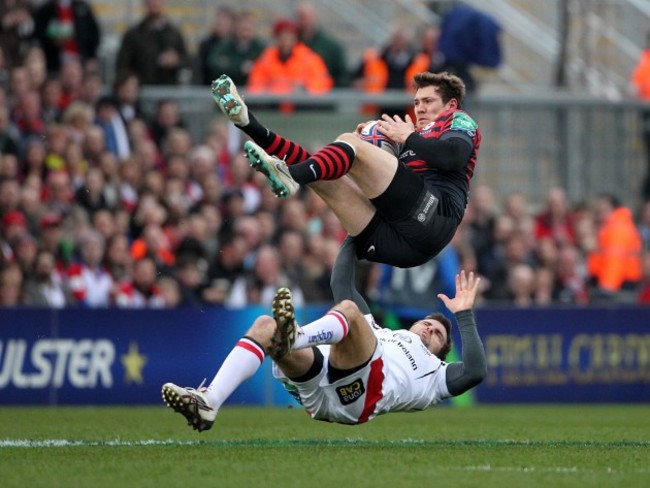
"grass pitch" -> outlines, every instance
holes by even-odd
[[[420,413],[386,415],[361,426],[342,426],[310,420],[301,409],[223,407],[211,431],[199,434],[184,425],[184,418],[163,407],[79,408],[0,408],[0,485],[4,487],[136,486],[303,487],[400,487],[404,486],[509,487],[650,487],[650,409],[647,405],[621,406],[574,406],[480,406],[468,408],[439,407]]]

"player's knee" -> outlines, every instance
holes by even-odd
[[[356,303],[351,300],[346,300],[341,301],[341,302],[334,308],[343,314],[347,319],[351,323],[357,318],[362,315]]]
[[[271,316],[265,315],[260,315],[254,322],[245,335],[256,341],[264,347],[270,344],[271,338],[275,330],[276,326],[275,320]]]
[[[335,140],[338,142],[343,142],[349,144],[355,151],[356,153],[357,149],[357,144],[358,144],[360,140],[358,136],[356,134],[348,132],[349,133],[344,133],[339,135]]]

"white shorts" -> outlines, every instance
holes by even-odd
[[[320,372],[313,378],[305,382],[298,383],[287,378],[277,365],[273,362],[273,374],[302,405],[313,419],[348,424],[356,424],[363,423],[376,416],[376,410],[377,404],[382,397],[382,392],[384,379],[383,368],[383,347],[379,341],[370,361],[362,368],[347,376],[332,383],[327,379],[329,352],[330,346],[318,346],[324,357],[323,366]]]

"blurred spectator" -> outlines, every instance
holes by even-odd
[[[15,307],[21,305],[23,302],[23,285],[24,277],[23,273],[18,265],[14,263],[11,263],[0,267],[0,307]]]
[[[76,304],[92,308],[99,308],[108,307],[111,303],[111,294],[113,290],[114,280],[108,271],[103,265],[105,246],[104,240],[98,232],[88,229],[82,235],[79,242],[79,258],[77,262],[71,264],[67,270],[67,277],[70,289]]]
[[[640,233],[644,250],[650,251],[650,199],[643,202],[639,211],[638,226],[639,233]]]
[[[92,125],[93,117],[94,115],[92,107],[83,102],[79,101],[70,104],[63,112],[61,121],[66,125],[71,139],[76,142],[86,142],[87,131]]]
[[[252,93],[258,93],[262,92],[278,94],[285,94],[297,91],[305,91],[315,94],[327,92],[332,88],[333,82],[321,57],[298,40],[298,26],[290,20],[280,18],[273,26],[274,45],[266,48],[254,63],[248,80],[247,89]]]
[[[27,232],[27,221],[24,215],[21,211],[14,209],[15,210],[10,210],[3,214],[2,219],[2,231],[1,235],[5,243],[6,243],[10,246],[24,234]],[[7,251],[9,260],[14,261],[15,259],[15,254],[12,246]]]
[[[4,0],[0,5],[0,55],[4,60],[5,66],[9,70],[16,66],[22,65],[26,53],[28,48],[30,39],[34,30],[34,21],[32,15],[32,11],[31,0]]]
[[[70,261],[73,250],[74,244],[70,238],[64,234],[63,223],[61,216],[54,212],[47,212],[41,216],[39,223],[40,249],[50,251],[55,257],[57,261],[57,266],[62,266],[67,265]]]
[[[143,119],[143,113],[140,98],[140,83],[137,76],[133,73],[129,72],[125,72],[120,77],[115,80],[113,91],[113,95],[117,101],[118,107],[120,114],[127,124],[135,119]]]
[[[135,73],[142,85],[177,85],[180,81],[181,71],[189,66],[189,60],[183,36],[179,29],[172,24],[165,14],[165,0],[142,0],[145,8],[145,14],[141,21],[127,31],[124,35],[117,55],[116,68],[116,74],[119,79],[127,73]]]
[[[477,271],[484,276],[486,268],[489,266],[494,251],[496,235],[495,230],[497,218],[497,208],[493,190],[489,187],[485,185],[479,185],[472,189],[464,223],[468,224],[467,234],[468,242],[475,252],[478,266]]]
[[[100,210],[105,210],[109,208],[108,203],[104,195],[104,177],[100,169],[96,168],[90,168],[86,175],[84,184],[75,192],[75,201],[77,205],[86,210],[91,219],[95,213]]]
[[[632,73],[631,81],[637,97],[641,100],[646,102],[650,101],[650,30],[646,32],[645,45],[640,57]],[[650,200],[650,109],[643,109],[641,113],[642,135],[645,146],[646,154],[646,176],[641,189],[641,195],[643,199]]]
[[[62,61],[59,77],[61,84],[62,91],[61,104],[64,110],[66,108],[76,101],[82,101],[81,98],[83,93],[84,71],[80,60],[73,58],[67,58]]]
[[[44,82],[41,88],[41,107],[43,118],[47,124],[60,121],[63,113],[63,94],[61,80],[55,76],[49,76]]]
[[[259,249],[252,272],[238,277],[233,284],[226,302],[227,306],[238,308],[254,304],[265,304],[270,303],[279,287],[291,287],[294,304],[300,307],[304,302],[304,298],[301,290],[297,283],[292,283],[281,267],[279,251],[273,247],[266,245]]]
[[[96,118],[95,123],[103,129],[104,133],[105,146],[107,150],[117,155],[119,159],[124,160],[130,155],[131,149],[126,126],[124,120],[119,111],[119,104],[116,98],[110,95],[100,97],[96,104]]]
[[[175,308],[183,305],[180,287],[177,281],[170,277],[161,277],[157,282],[163,304],[163,308]]]
[[[244,11],[237,14],[234,27],[234,32],[231,36],[214,46],[209,52],[205,62],[207,75],[203,82],[208,84],[222,74],[226,74],[239,86],[245,86],[248,82],[249,76],[255,61],[261,54],[266,46],[265,42],[256,35],[257,30],[255,15],[252,11]]]
[[[555,281],[553,295],[554,301],[566,304],[586,304],[589,300],[587,284],[585,263],[577,247],[570,245],[564,245],[559,249],[555,273]]]
[[[6,100],[7,106],[9,106],[13,117],[13,113],[17,104],[23,95],[38,88],[34,86],[29,78],[29,73],[26,67],[22,65],[12,68],[9,75],[9,85]]]
[[[546,306],[551,305],[554,300],[554,293],[555,287],[554,278],[555,280],[554,270],[544,267],[540,267],[533,270],[535,274],[534,283],[534,293],[533,300],[535,305],[542,306]]]
[[[5,179],[0,181],[0,214],[4,215],[8,212],[18,210],[20,202],[20,187],[19,182],[15,179]]]
[[[83,0],[47,0],[34,11],[34,35],[45,53],[48,73],[58,73],[65,59],[78,59],[86,67],[96,67],[96,55],[100,40],[100,29],[92,9],[91,4]]]
[[[132,279],[121,283],[118,288],[115,299],[115,304],[121,308],[163,308],[165,304],[160,288],[157,283],[157,272],[156,265],[153,259],[146,257],[134,262],[133,269]]]
[[[104,93],[104,82],[100,73],[93,69],[91,70],[84,70],[83,76],[80,97],[79,99],[91,106],[95,106]]]
[[[520,290],[515,290],[512,286],[512,270],[519,265],[531,266],[531,250],[527,245],[527,241],[523,233],[513,230],[497,236],[498,246],[494,255],[494,259],[484,272],[489,286],[484,296],[489,300],[500,301],[511,300],[515,294],[522,300],[522,296],[528,293],[528,288],[523,286]],[[494,232],[498,232],[502,229],[511,228],[512,222],[510,217],[500,216]],[[528,284],[528,273],[520,280]],[[500,222],[509,222],[506,227],[501,227]],[[524,275],[524,271],[518,274]]]
[[[0,154],[9,154],[18,155],[18,142],[19,138],[17,132],[10,122],[9,111],[7,107],[3,105],[0,105]]]
[[[25,305],[50,308],[63,308],[73,304],[73,299],[63,281],[61,275],[56,268],[56,264],[54,256],[49,251],[40,251],[36,256],[33,272],[27,276],[24,288],[25,288],[24,301]]]
[[[588,272],[593,288],[590,294],[593,300],[625,300],[625,296],[622,292],[636,291],[642,276],[641,256],[642,250],[641,238],[633,220],[632,213],[629,208],[622,206],[616,197],[606,194],[602,194],[595,199],[595,214],[597,226],[597,240],[596,247],[588,256]]]
[[[36,240],[27,230],[23,230],[21,233],[10,241],[14,256],[14,260],[21,268],[26,278],[29,278],[29,274],[33,272],[33,270],[38,250],[38,244]]]
[[[382,48],[380,55],[387,67],[388,76],[386,88],[391,89],[399,89],[403,90],[407,88],[406,81],[406,71],[413,62],[415,57],[415,51],[412,45],[412,38],[409,29],[405,27],[395,26],[392,30],[389,40]]]
[[[34,90],[21,94],[14,111],[13,116],[13,122],[20,134],[21,138],[26,138],[30,136],[44,136],[46,127],[41,112],[41,101],[40,94]]]
[[[536,282],[534,269],[529,265],[524,263],[517,263],[507,270],[507,296],[504,296],[516,307],[523,308],[530,307],[533,303],[533,296],[535,292],[535,286]]]
[[[235,15],[234,11],[225,6],[217,8],[212,21],[209,27],[209,31],[206,37],[200,40],[198,48],[194,70],[194,79],[197,84],[210,85],[211,81],[227,71],[219,71],[218,66],[220,62],[217,52],[221,55],[227,55],[227,51],[220,49],[232,36],[234,31]]]
[[[646,250],[643,254],[642,263],[642,275],[643,277],[639,287],[638,298],[638,303],[646,305],[650,305],[650,252]]]
[[[27,71],[30,80],[31,86],[35,89],[39,90],[48,76],[44,51],[38,45],[34,45],[29,47],[25,56],[25,59],[23,64]]]
[[[362,90],[368,93],[380,93],[385,90],[388,80],[388,68],[381,58],[379,50],[374,47],[369,47],[364,50],[360,63],[357,68],[351,74],[351,80],[350,84],[354,88]],[[379,107],[373,104],[364,104],[360,109],[361,112],[371,117],[376,117],[380,110]]]
[[[333,81],[335,87],[346,87],[349,83],[349,76],[346,51],[341,43],[325,31],[319,21],[318,16],[318,12],[314,3],[307,1],[301,1],[297,6],[295,10],[295,15],[298,28],[298,39],[319,55],[323,60]]]
[[[211,263],[208,272],[208,286],[203,292],[203,300],[208,303],[215,304],[221,304],[225,303],[229,291],[236,279],[243,274],[244,270],[243,262],[247,251],[247,246],[244,238],[233,233],[229,233],[221,237],[220,242],[220,248],[215,260]]]
[[[135,239],[131,245],[131,255],[135,262],[145,258],[149,258],[153,259],[156,266],[162,270],[169,271],[174,264],[176,259],[169,239],[165,234],[161,225],[165,218],[150,221],[148,217],[144,217],[146,222],[141,237]],[[158,206],[159,211],[165,212],[162,207]],[[155,211],[158,209],[151,209]]]
[[[561,187],[550,188],[546,196],[546,206],[535,218],[535,238],[540,239],[546,237],[550,237],[559,246],[567,244],[576,244],[576,239],[575,218],[567,202],[565,191]]]
[[[412,90],[411,84],[415,74],[419,72],[427,71],[436,73],[444,71],[444,57],[439,49],[440,28],[435,25],[426,25],[421,28],[419,35],[420,46],[411,64],[408,68],[405,75],[406,87],[408,90]]]
[[[387,43],[379,48],[372,47],[365,50],[361,61],[352,74],[352,86],[363,89],[369,93],[381,92],[386,89],[403,90],[407,88],[406,75],[408,69],[414,61],[415,51],[412,46],[409,30],[401,27],[393,27],[390,37]],[[376,115],[383,113],[404,115],[404,109],[397,109],[393,107],[380,107],[373,105],[367,105],[362,108],[363,113]]]
[[[184,124],[181,118],[179,105],[177,101],[169,99],[162,99],[157,102],[153,120],[150,125],[151,135],[158,148],[162,147],[172,128],[183,128]]]
[[[303,293],[305,301],[313,303],[326,302],[330,295],[324,291],[325,285],[329,284],[330,275],[325,268],[320,269],[318,273],[312,273],[313,269],[306,268],[306,250],[305,235],[292,230],[282,232],[279,239],[278,246],[282,267],[286,273],[289,280],[293,283],[297,284]]]
[[[230,188],[240,190],[244,198],[244,211],[248,214],[252,214],[260,207],[261,197],[260,188],[253,182],[253,176],[255,172],[250,166],[248,160],[242,151],[231,159],[230,172],[230,179],[227,183]]]
[[[173,274],[179,286],[180,298],[180,305],[185,306],[200,306],[202,303],[201,295],[205,284],[205,271],[204,266],[205,262],[188,254],[186,254],[179,257],[175,265]]]
[[[472,73],[471,68],[477,66],[492,68],[497,68],[501,63],[502,59],[500,33],[502,28],[491,15],[472,7],[460,4],[451,4],[451,8],[443,14],[439,44],[439,49],[444,57],[444,63],[442,69],[458,76],[465,82],[467,94],[471,95],[477,88],[477,82]]]
[[[126,235],[117,231],[107,240],[107,247],[103,264],[115,283],[118,283],[128,279],[131,275],[132,271],[132,259],[129,247],[129,241]]]

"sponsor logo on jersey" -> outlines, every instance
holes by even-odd
[[[476,133],[478,127],[475,121],[464,112],[455,112],[453,118],[450,130],[456,130],[464,132],[473,137]]]
[[[361,379],[359,379],[348,385],[337,387],[336,389],[339,399],[344,406],[348,405],[354,402],[363,396],[365,392],[365,387]]]

